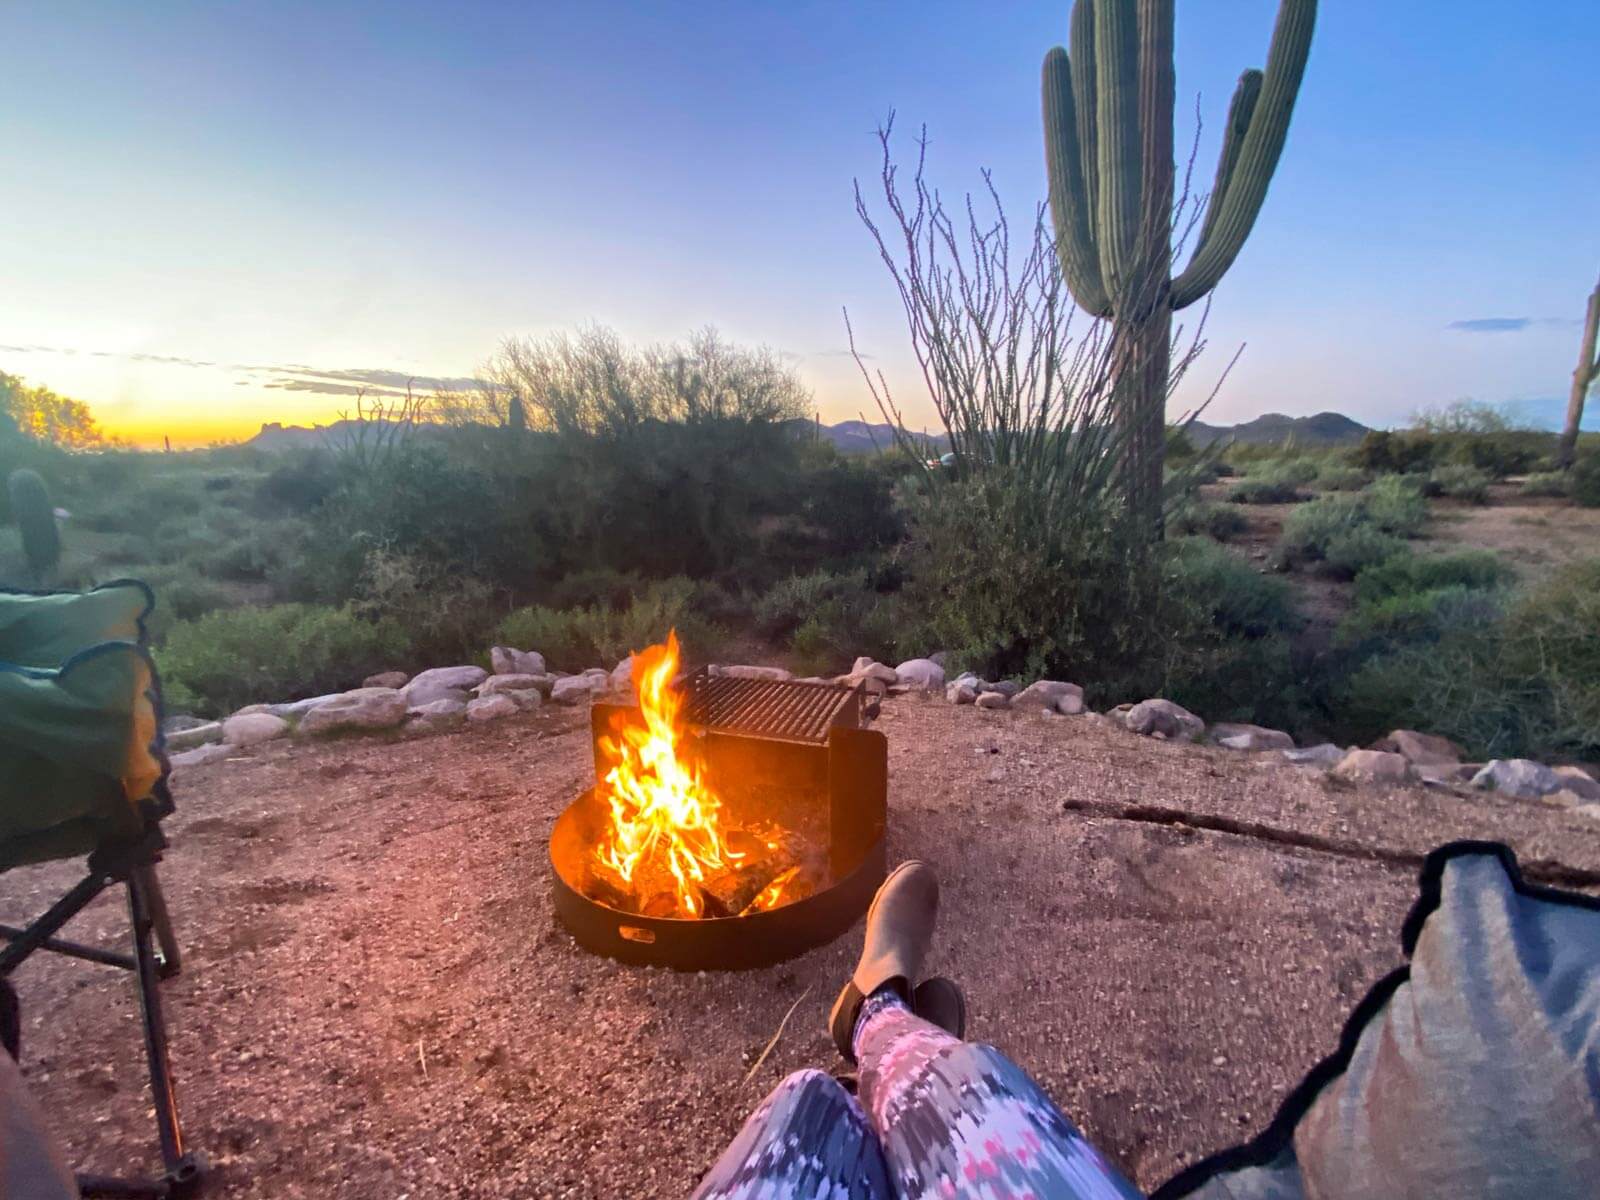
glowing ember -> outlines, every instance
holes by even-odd
[[[800,873],[799,868],[760,871],[779,847],[776,839],[741,830],[726,833],[722,827],[722,803],[706,784],[688,744],[681,697],[673,685],[681,654],[674,630],[665,643],[634,654],[633,677],[641,720],[623,727],[617,736],[602,739],[601,749],[611,762],[598,790],[611,815],[595,853],[597,873],[644,915],[692,917],[739,915],[766,910],[788,901],[784,890]],[[723,898],[747,900],[730,911]]]

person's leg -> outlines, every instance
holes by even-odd
[[[866,998],[854,1033],[854,1050],[861,1067],[861,1100],[880,1138],[898,1200],[969,1198],[1053,1200],[1137,1200],[1143,1195],[1102,1157],[1023,1070],[991,1046],[963,1042],[912,1013],[896,991],[887,987]]]
[[[693,1194],[693,1200],[787,1200],[792,1197],[815,1197],[830,1200],[895,1200],[880,1145],[859,1104],[835,1079],[817,1070],[805,1070],[789,1076],[760,1105]]]

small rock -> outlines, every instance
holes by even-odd
[[[1194,714],[1176,703],[1160,698],[1153,698],[1132,705],[1123,716],[1124,727],[1132,732],[1149,736],[1159,735],[1165,739],[1192,741],[1205,733],[1205,723]]]
[[[519,707],[514,699],[509,695],[496,694],[477,698],[466,705],[466,717],[468,721],[480,723],[495,720],[519,712]]]
[[[543,693],[536,689],[506,691],[497,694],[509,697],[516,705],[519,710],[527,711],[535,710],[542,706],[544,699]]]
[[[924,690],[938,690],[943,688],[945,683],[945,673],[943,667],[927,658],[910,659],[898,665],[895,669],[895,683],[910,688]]]
[[[477,688],[478,696],[490,696],[506,692],[530,690],[546,691],[555,682],[544,674],[514,674],[509,673],[492,675]]]
[[[579,675],[562,677],[556,680],[552,688],[551,699],[556,703],[573,706],[587,703],[592,700],[597,690],[588,676]]]
[[[1480,768],[1474,764],[1450,763],[1428,763],[1422,764],[1412,763],[1412,773],[1427,786],[1446,789],[1467,786]]]
[[[350,730],[375,730],[395,727],[405,720],[408,708],[407,691],[364,687],[336,696],[305,713],[297,729],[300,735],[314,735]]]
[[[424,671],[412,678],[403,690],[408,707],[417,707],[442,698],[462,698],[461,694],[483,683],[488,676],[488,672],[477,666],[439,667]]]
[[[945,691],[947,701],[953,704],[961,705],[974,703],[978,693],[972,684],[957,680],[947,685]]]
[[[493,675],[543,675],[548,671],[543,655],[535,651],[525,651],[505,646],[493,646],[490,650],[490,659]]]
[[[1083,711],[1083,690],[1079,685],[1051,680],[1039,680],[1029,685],[1012,697],[1013,706],[1020,708],[1034,708],[1074,715]],[[1070,711],[1062,706],[1067,701]]]
[[[630,692],[634,691],[632,674],[633,664],[633,656],[629,655],[618,663],[611,671],[609,684],[611,690],[619,692]]]
[[[980,680],[979,693],[994,692],[1003,695],[1009,699],[1013,698],[1023,690],[1022,685],[1012,680],[1001,680],[992,682]]]
[[[856,658],[849,674],[859,674],[872,666],[879,665],[875,659],[865,656],[861,656]]]
[[[974,703],[979,709],[994,710],[1009,709],[1013,701],[1003,693],[996,691],[986,691],[976,696]]]
[[[1523,798],[1541,796],[1559,790],[1565,782],[1550,767],[1532,760],[1523,759],[1497,760],[1489,761],[1472,779],[1472,786]]]
[[[1211,735],[1214,741],[1227,748],[1242,751],[1288,750],[1294,749],[1294,739],[1284,732],[1244,723],[1218,723],[1211,728]]]
[[[254,745],[286,736],[290,731],[289,722],[269,713],[252,713],[233,715],[221,724],[223,740],[237,748]]]
[[[219,722],[207,722],[166,734],[165,744],[169,751],[185,751],[209,743],[221,740],[223,736],[223,725]]]
[[[468,705],[463,701],[445,698],[409,710],[405,728],[407,732],[416,733],[432,732],[455,725],[464,718]]]
[[[1600,802],[1600,783],[1580,766],[1558,766],[1553,769],[1562,789],[1572,793],[1587,802]]]
[[[1283,757],[1292,764],[1303,766],[1314,766],[1328,769],[1334,766],[1345,756],[1346,749],[1330,743],[1324,743],[1304,749],[1287,749],[1282,751]]]
[[[1371,749],[1388,752],[1399,753],[1414,765],[1435,765],[1442,766],[1461,762],[1461,749],[1447,738],[1398,728],[1372,744]]]
[[[225,743],[217,742],[196,747],[192,749],[169,755],[169,763],[174,768],[189,767],[203,765],[228,758],[236,748]]]
[[[1346,753],[1330,772],[1334,777],[1350,782],[1372,782],[1394,784],[1405,782],[1409,773],[1409,765],[1406,759],[1398,753],[1360,749],[1352,749]]]
[[[369,676],[361,682],[363,687],[372,687],[398,689],[405,687],[411,677],[407,673],[399,671],[386,671]]]
[[[168,736],[177,733],[204,726],[211,723],[206,719],[187,714],[174,714],[166,717],[162,722],[162,732]]]
[[[1586,803],[1569,810],[1575,815],[1581,816],[1600,823],[1600,803]]]

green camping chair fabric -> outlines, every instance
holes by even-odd
[[[79,1177],[84,1194],[175,1196],[193,1194],[200,1181],[196,1163],[183,1149],[169,1072],[157,979],[177,972],[179,957],[154,868],[165,845],[158,822],[172,811],[163,743],[159,679],[146,644],[145,621],[155,602],[146,584],[123,580],[83,593],[0,592],[0,869],[85,855],[89,874],[27,928],[0,927],[0,987],[10,989],[9,977],[35,950],[44,949],[128,969],[138,977],[157,1122],[166,1174],[150,1182]],[[55,933],[106,887],[125,883],[135,940],[132,956],[59,939]]]

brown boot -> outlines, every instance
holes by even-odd
[[[937,1026],[959,1040],[964,1039],[967,1016],[967,1009],[963,991],[952,979],[936,975],[924,981],[915,988],[912,998],[912,1010],[916,1016]]]
[[[915,860],[901,864],[885,879],[868,910],[863,951],[857,967],[833,1006],[829,1027],[836,1045],[848,1061],[855,1062],[852,1044],[855,1023],[865,997],[887,984],[896,987],[908,1003],[933,935],[938,907],[938,882],[930,866]]]

